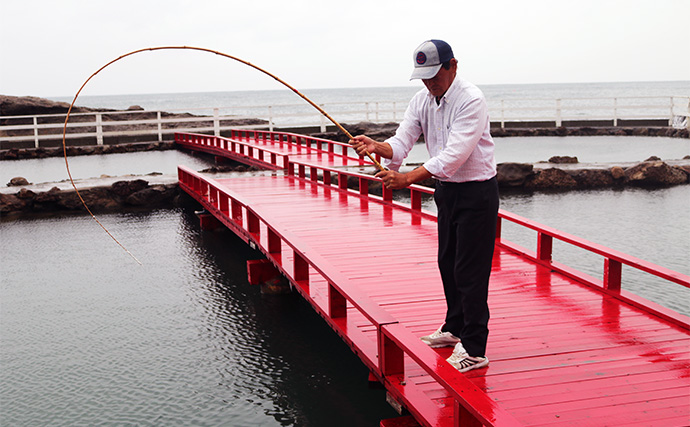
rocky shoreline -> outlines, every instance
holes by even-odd
[[[630,167],[614,166],[610,168],[586,169],[570,169],[554,167],[552,163],[539,165],[516,163],[503,163],[498,165],[498,183],[501,190],[534,191],[554,190],[559,191],[626,187],[661,188],[677,185],[686,184],[690,181],[690,160],[681,166],[673,166],[654,158]],[[108,185],[98,185],[80,189],[80,193],[89,207],[96,212],[118,211],[130,208],[167,208],[179,205],[189,198],[178,186],[173,176],[153,183],[146,179],[120,180]],[[0,191],[0,215],[19,215],[27,213],[84,211],[84,207],[73,189],[64,189],[54,186],[44,192],[34,188],[25,180],[15,178],[12,186],[21,187],[17,192]],[[218,173],[249,170],[246,166],[219,166],[203,172]],[[435,184],[433,180],[419,183],[433,188]],[[381,190],[374,185],[370,187],[373,192]]]

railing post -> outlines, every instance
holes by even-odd
[[[157,122],[158,138],[158,142],[162,142],[163,141],[162,132],[162,125],[161,112],[159,111],[157,111]]]
[[[382,197],[384,201],[391,202],[393,199],[393,191],[389,188],[382,184]]]
[[[368,190],[369,180],[365,178],[361,177],[359,179],[359,194],[362,195],[367,196],[368,194]]]
[[[215,108],[213,109],[214,121],[213,119],[214,127],[214,134],[216,137],[220,136],[220,131],[219,112],[219,108]]]
[[[454,400],[454,426],[461,427],[480,427],[484,425],[478,420],[464,407],[456,400]]]
[[[501,128],[504,129],[505,127],[505,102],[502,98],[501,103]]]
[[[613,126],[616,127],[617,127],[617,121],[618,117],[617,110],[617,99],[615,96],[613,99],[614,108],[613,106]]]
[[[325,116],[321,114],[319,114],[320,120],[320,131],[323,133],[327,132],[326,131],[326,125]],[[324,108],[325,111],[324,105],[321,105],[321,108]]]
[[[269,131],[273,132],[274,128],[273,124],[272,107],[273,106],[268,106],[268,117],[269,127]]]
[[[420,193],[419,191],[412,189],[410,189],[411,205],[411,209],[417,211],[421,211],[422,201],[421,191]]]
[[[102,121],[102,117],[101,113],[97,113],[96,116],[96,121],[97,145],[103,145],[103,132]]]
[[[538,233],[537,255],[537,259],[543,261],[551,261],[552,255],[553,237],[542,232]]]
[[[603,280],[605,289],[613,291],[620,292],[621,288],[622,274],[622,263],[618,261],[613,260],[609,258],[605,258],[604,265],[604,276]]]
[[[34,132],[35,148],[39,148],[39,136],[38,129],[37,116],[33,116],[33,128]]]
[[[561,99],[556,99],[556,127],[561,127],[562,123],[562,118],[561,103]]]

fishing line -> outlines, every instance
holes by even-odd
[[[328,119],[351,140],[353,136],[324,110],[296,89],[284,81],[273,74],[251,63],[231,55],[214,50],[205,48],[188,46],[162,46],[160,47],[152,47],[135,50],[125,54],[107,63],[91,75],[81,86],[77,92],[68,110],[63,129],[63,136],[62,141],[64,158],[66,167],[70,182],[81,202],[91,216],[102,229],[128,254],[138,263],[142,264],[125,246],[118,241],[96,217],[90,209],[77,188],[72,177],[67,157],[66,138],[66,130],[68,121],[72,110],[80,93],[89,81],[104,69],[116,62],[132,55],[147,51],[168,50],[194,50],[212,53],[224,57],[237,61],[253,68],[271,77],[291,90],[306,101]],[[365,152],[366,156],[381,170],[386,170],[370,153]]]

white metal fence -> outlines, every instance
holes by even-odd
[[[183,131],[219,135],[234,128],[263,129],[317,127],[324,133],[331,122],[306,103],[301,104],[256,106],[252,107],[212,108],[178,111],[132,111],[75,113],[70,116],[66,138],[69,144],[96,145],[143,141],[150,142],[171,139],[174,132]],[[573,126],[599,122],[605,126],[629,126],[633,120],[650,120],[663,121],[664,125],[679,128],[690,128],[690,96],[674,96],[668,97],[570,98],[548,99],[514,99],[488,100],[491,121],[502,127],[523,123],[532,123],[538,126]],[[53,145],[61,143],[65,114],[31,116],[0,116],[0,148]],[[334,103],[321,105],[337,121],[343,123],[372,122],[376,123],[399,122],[403,116],[408,101],[384,101],[380,102]]]

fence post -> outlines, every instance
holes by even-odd
[[[268,108],[268,112],[269,130],[271,132],[273,132],[274,129],[273,124],[272,110],[272,106],[269,105]]]
[[[319,115],[320,119],[320,132],[325,133],[326,131],[326,127],[325,116],[321,114]],[[325,110],[324,106],[322,103],[321,108],[323,108]]]
[[[504,129],[505,129],[505,100],[502,99],[501,102],[501,128]]]
[[[157,111],[157,122],[158,138],[158,142],[162,142],[163,141],[162,132],[162,127],[161,112],[159,111]]]
[[[35,141],[35,148],[39,148],[39,138],[38,129],[37,116],[33,116],[34,137]]]
[[[613,99],[614,106],[613,111],[613,126],[616,127],[617,127],[617,99],[615,96]]]
[[[365,107],[366,113],[365,111],[366,117],[366,121],[369,121],[369,102],[365,102]]]
[[[219,113],[219,108],[215,108],[213,109],[214,119],[213,121],[214,125],[214,135],[217,137],[221,136],[220,135]]]
[[[556,98],[556,127],[561,127],[562,123],[561,101],[559,97],[557,100]]]
[[[97,139],[97,145],[103,145],[103,132],[102,121],[102,117],[101,113],[97,113],[96,115]]]

